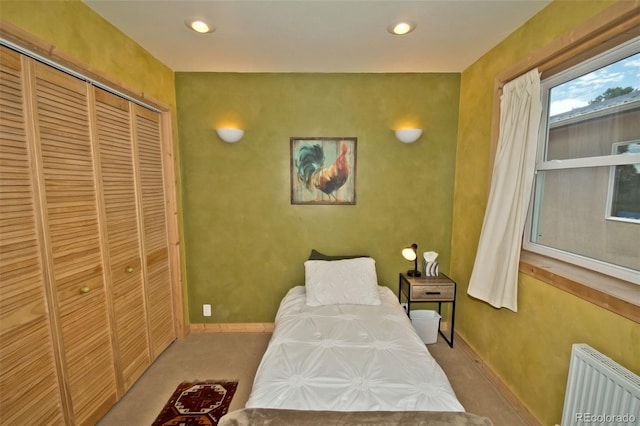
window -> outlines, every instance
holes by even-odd
[[[607,209],[608,215],[607,219],[614,220],[640,222],[640,164],[627,164],[611,167],[609,182],[609,195],[607,201]],[[614,143],[612,153],[614,155],[628,153],[640,153],[640,140],[629,142]]]
[[[543,114],[539,142],[535,187],[524,243],[524,249],[536,252],[635,283],[640,285],[640,38],[636,38],[542,81]]]

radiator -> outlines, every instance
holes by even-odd
[[[605,425],[638,425],[640,421],[640,377],[586,344],[573,344],[562,418],[561,426],[596,424]]]

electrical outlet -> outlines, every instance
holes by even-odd
[[[208,317],[209,317],[212,315],[211,310],[211,305],[209,304],[203,304],[203,316]]]

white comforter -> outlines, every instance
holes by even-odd
[[[276,317],[274,333],[257,371],[247,408],[277,408],[311,410],[356,411],[465,411],[456,397],[445,374],[416,333],[394,294],[386,287],[378,287],[382,304],[378,306],[362,305],[331,305],[311,307],[305,305],[305,286],[298,286],[291,289],[283,299]]]

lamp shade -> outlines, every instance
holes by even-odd
[[[417,268],[417,250],[418,246],[415,243],[410,246],[406,247],[402,250],[402,256],[408,261],[414,261],[414,266],[413,270],[406,271],[409,277],[420,277],[421,275]]]
[[[234,143],[238,141],[242,138],[244,134],[244,130],[240,129],[232,128],[217,128],[216,131],[220,139],[228,143]]]
[[[416,259],[417,255],[413,248],[411,247],[407,247],[402,250],[402,256],[408,261],[413,261]]]
[[[395,130],[395,134],[398,140],[404,143],[412,143],[416,141],[422,134],[423,130],[415,128],[407,128]]]

